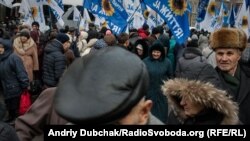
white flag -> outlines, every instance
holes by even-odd
[[[74,6],[73,19],[73,21],[80,21],[81,17],[80,11],[78,10],[76,6]]]
[[[13,0],[0,0],[0,4],[1,4],[7,7],[11,8],[12,6],[12,4]]]
[[[244,0],[241,8],[237,16],[235,24],[237,28],[242,28],[246,34],[248,38],[249,23],[249,6],[247,9],[246,4],[245,0]]]
[[[206,31],[212,32],[214,31],[214,27],[215,27],[217,21],[216,8],[216,4],[215,0],[210,0],[207,8],[205,17],[203,21],[201,22],[200,23],[200,28],[203,29],[208,30]]]

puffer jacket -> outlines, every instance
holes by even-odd
[[[60,78],[64,72],[66,68],[66,58],[64,54],[63,47],[63,46],[58,40],[54,39],[53,41],[48,44],[45,48],[44,52],[43,71],[43,81],[46,86],[51,87],[55,87],[59,81]]]
[[[184,52],[182,56],[177,62],[176,67],[176,71],[175,73],[176,77],[181,78],[185,78],[191,80],[198,80],[206,82],[209,82],[213,84],[219,88],[223,88],[223,85],[222,87],[220,79],[214,68],[209,64],[208,64],[206,59],[202,54],[199,48],[195,47],[188,47],[184,49]]]
[[[0,56],[0,81],[1,81],[4,93],[4,98],[7,99],[20,96],[20,95],[24,89],[25,89],[29,86],[29,82],[28,75],[25,69],[22,61],[21,58],[14,53],[11,47],[10,41],[4,40],[5,41],[0,41],[0,44],[3,44],[4,46],[5,51],[3,55],[2,53]]]

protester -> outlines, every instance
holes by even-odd
[[[216,70],[219,75],[223,85],[228,94],[233,97],[233,100],[237,102],[239,106],[239,115],[240,121],[244,124],[250,124],[250,112],[249,108],[250,104],[249,105],[250,99],[250,88],[248,82],[250,82],[250,67],[247,65],[239,61],[241,57],[242,51],[246,48],[247,40],[246,35],[243,30],[231,28],[222,28],[212,33],[211,38],[211,46],[214,51],[215,49],[217,65]]]
[[[8,40],[0,38],[0,79],[3,89],[3,93],[4,99],[9,115],[7,120],[5,120],[11,124],[13,124],[15,119],[19,116],[19,110],[20,96],[23,91],[28,89],[29,85],[29,82],[28,75],[25,69],[22,61],[20,57],[16,55],[13,51],[12,45],[10,40]]]
[[[74,124],[91,125],[95,125],[99,124],[103,125],[108,124],[118,124],[122,125],[127,124],[136,124],[140,125],[149,124],[162,124],[161,122],[150,114],[152,104],[152,100],[146,100],[145,95],[147,90],[149,79],[146,67],[142,61],[134,54],[119,47],[108,47],[100,50],[95,53],[84,56],[80,59],[76,60],[67,71],[59,83],[54,100],[55,108],[59,115]]]
[[[218,89],[209,83],[205,83],[200,81],[183,79],[175,79],[166,81],[162,87],[162,89],[168,100],[169,106],[171,110],[170,114],[168,118],[168,124],[174,124],[195,125],[234,125],[240,123],[238,116],[238,105],[231,99],[227,96],[226,92]]]
[[[29,77],[29,80],[30,82],[37,78],[38,78],[39,72],[39,64],[38,57],[37,46],[33,39],[30,36],[30,31],[26,29],[24,29],[20,31],[19,37],[15,38],[13,45],[14,49],[14,51],[17,55],[21,57],[22,60]]]
[[[218,75],[212,66],[213,65],[208,64],[206,58],[203,56],[200,48],[198,48],[198,39],[197,35],[194,34],[192,37],[188,42],[187,46],[184,50],[183,55],[177,60],[176,69],[175,73],[176,77],[181,78],[185,78],[191,80],[199,80],[205,82],[209,82],[213,84],[218,88],[222,88],[221,82],[219,77]]]
[[[44,88],[53,87],[57,86],[58,83],[67,66],[66,58],[64,54],[64,48],[66,48],[70,46],[70,43],[69,38],[66,34],[62,33],[58,33],[56,39],[55,39],[48,44],[47,45],[45,48],[44,54],[43,73],[43,78]]]
[[[158,118],[163,122],[165,123],[167,119],[168,112],[167,101],[160,88],[163,82],[163,80],[165,80],[169,79],[173,77],[173,72],[170,60],[165,57],[165,52],[164,47],[160,42],[152,45],[149,50],[149,56],[147,57],[143,60],[147,67],[147,69],[149,73],[150,78],[149,89],[148,87],[146,98],[152,100],[154,104],[151,111],[153,115],[154,115]]]

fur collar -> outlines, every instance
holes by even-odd
[[[24,55],[26,50],[27,50],[35,45],[36,45],[33,39],[31,38],[30,38],[24,43],[22,43],[20,37],[17,37],[14,41],[13,45],[15,49],[18,53],[18,54],[23,55]]]
[[[184,79],[175,79],[167,81],[166,81],[162,87],[163,93],[167,96],[169,105],[171,109],[179,119],[182,123],[187,118],[184,112],[176,98],[176,97],[183,96],[184,95],[201,104],[208,108],[213,109],[218,112],[223,114],[224,116],[223,120],[222,120],[221,124],[227,125],[230,124],[234,125],[239,123],[238,114],[238,105],[234,102],[231,99],[231,98],[226,95],[226,92],[215,88],[212,84],[208,83],[203,83],[199,81],[188,80]]]

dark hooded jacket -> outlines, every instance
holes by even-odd
[[[66,57],[65,57],[62,43],[55,39],[53,41],[48,44],[45,48],[44,52],[43,71],[43,81],[45,85],[49,87],[53,87],[57,86],[57,84],[60,78],[64,72],[66,68]]]
[[[209,82],[213,84],[218,88],[222,88],[221,82],[219,77],[215,70],[214,69],[209,63],[208,65],[206,58],[203,56],[202,55],[201,51],[198,47],[198,45],[197,43],[197,47],[188,47],[184,49],[184,52],[182,56],[177,62],[176,67],[176,71],[175,73],[176,77],[181,78],[186,78],[190,80],[198,80],[206,82]]]
[[[161,90],[160,86],[163,84],[163,81],[168,79],[172,77],[173,73],[170,61],[165,57],[165,53],[163,45],[160,43],[156,43],[152,45],[149,50],[149,56],[147,57],[143,60],[147,67],[147,71],[148,69],[150,79],[149,88],[147,92],[146,98],[152,100],[154,104],[151,111],[153,115],[154,115],[158,118],[163,122],[165,123],[167,119],[168,112],[167,101]],[[153,58],[152,54],[153,50],[157,50],[161,52],[161,57],[158,59],[157,60]]]
[[[4,98],[7,99],[17,97],[19,97],[23,90],[28,88],[29,84],[29,81],[27,73],[25,69],[22,61],[21,58],[14,53],[13,53],[11,41],[10,40],[0,39],[0,44],[2,44],[3,45],[5,50],[3,54],[0,55],[0,78],[2,85],[4,93]]]
[[[172,80],[166,81],[162,87],[163,93],[167,96],[168,100],[169,106],[171,110],[168,120],[168,124],[178,124],[199,125],[234,125],[239,124],[238,111],[238,106],[231,98],[227,96],[226,92],[218,89],[209,83],[205,83],[200,81],[183,79],[176,79]],[[199,113],[193,117],[189,117],[185,115],[183,108],[180,104],[181,97],[186,96],[192,100],[190,101],[196,102],[204,106],[204,110]]]
[[[6,110],[3,105],[3,104],[0,103],[0,141],[19,141],[19,140],[15,131],[15,129],[6,123],[2,122],[2,120],[6,111]]]

